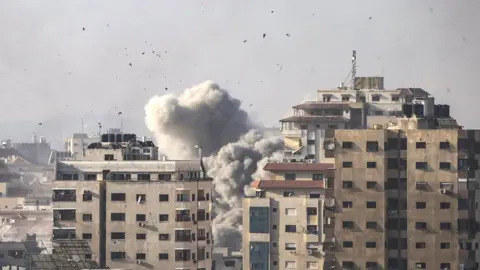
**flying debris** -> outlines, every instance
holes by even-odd
[[[272,9],[271,13],[273,14],[274,12]]]
[[[145,107],[145,121],[148,128],[155,136],[160,151],[172,159],[196,159],[199,151],[193,145],[201,145],[208,176],[214,178],[214,209],[213,232],[216,245],[239,249],[241,245],[242,219],[242,199],[256,173],[261,174],[263,166],[269,160],[279,160],[283,146],[283,140],[278,137],[265,137],[260,127],[254,125],[245,110],[241,109],[241,101],[233,97],[216,83],[207,81],[186,90],[178,96],[171,94],[152,97]]]
[[[132,66],[132,63],[129,63],[129,66]]]
[[[369,20],[373,19],[371,18],[373,17],[369,17]]]
[[[243,43],[246,43],[247,41],[248,40],[244,40]]]
[[[119,116],[123,114],[122,112],[118,112],[117,115]]]
[[[83,28],[81,29],[84,31],[87,29]]]
[[[37,124],[41,126],[41,125],[44,123],[40,122]]]
[[[109,27],[109,24],[107,24],[107,27]]]
[[[142,55],[145,55],[145,52],[142,52]]]
[[[168,87],[165,87],[165,90],[168,90]]]
[[[266,33],[264,33],[263,36],[264,39],[266,37]]]
[[[290,34],[288,33],[285,35],[288,37],[290,37]]]

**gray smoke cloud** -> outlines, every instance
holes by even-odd
[[[215,201],[214,205],[215,217],[213,224],[213,232],[216,245],[238,249],[241,245],[242,215],[242,198],[249,189],[249,185],[254,177],[261,177],[263,173],[262,168],[269,160],[278,160],[281,156],[280,152],[283,148],[283,140],[279,137],[265,137],[261,127],[256,126],[241,107],[241,101],[231,96],[228,92],[212,81],[207,81],[186,90],[178,96],[170,95],[156,96],[150,99],[145,108],[147,127],[155,136],[160,151],[172,159],[192,159],[197,157],[197,149],[193,146],[200,145],[205,156],[204,160],[208,175],[214,179]]]

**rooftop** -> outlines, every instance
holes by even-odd
[[[279,122],[347,122],[350,121],[346,118],[342,116],[292,116],[280,120]]]
[[[277,171],[287,171],[291,172],[298,171],[323,171],[330,170],[334,169],[334,164],[332,163],[307,163],[286,162],[282,163],[267,163],[263,169],[263,170],[268,171],[274,172]]]
[[[252,182],[251,186],[254,188],[266,189],[271,188],[293,188],[318,189],[323,189],[324,185],[323,181],[299,181],[279,180],[256,180]]]

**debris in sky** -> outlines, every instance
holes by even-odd
[[[285,35],[288,37],[290,37],[290,34],[288,33]]]
[[[251,104],[248,106],[251,107],[253,105]]]
[[[132,63],[129,63],[129,66],[132,66]]]
[[[266,33],[264,33],[263,36],[264,39],[266,37]]]
[[[83,28],[81,29],[84,31],[87,29]]]
[[[123,114],[122,112],[118,112],[117,115],[119,116]]]
[[[142,52],[142,55],[146,54],[144,53],[146,52]]]
[[[246,43],[247,41],[248,40],[244,40],[243,43]]]
[[[450,88],[447,88],[446,91],[449,92],[451,91]]]
[[[42,125],[44,123],[40,122],[39,121],[38,125]]]
[[[280,64],[280,67],[278,71],[279,73],[283,68],[283,64]]]
[[[369,20],[373,19],[371,18],[373,17],[369,17]]]
[[[168,87],[165,87],[166,92],[168,89]]]
[[[274,13],[273,9],[271,12],[272,13]]]
[[[109,24],[107,24],[107,27],[109,27]]]

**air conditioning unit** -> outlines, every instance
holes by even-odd
[[[440,192],[442,194],[446,194],[447,192],[447,190],[445,189],[441,189]]]
[[[312,255],[313,254],[313,250],[309,249],[310,250],[307,250],[308,255]]]
[[[146,225],[147,224],[143,222],[139,222],[138,225],[141,227],[145,227]]]

